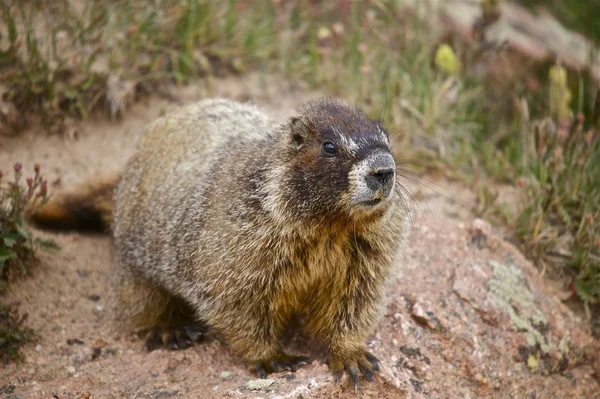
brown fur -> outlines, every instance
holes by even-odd
[[[280,334],[296,314],[306,314],[305,331],[327,345],[329,367],[338,376],[345,369],[357,385],[359,371],[369,379],[378,362],[361,346],[378,321],[385,304],[386,289],[410,227],[409,210],[397,176],[389,198],[374,208],[360,206],[373,195],[365,185],[364,177],[381,164],[393,165],[387,132],[358,109],[336,100],[323,99],[301,106],[297,116],[282,124],[274,121],[254,107],[225,100],[204,100],[166,116],[148,126],[137,151],[124,170],[116,193],[113,228],[118,260],[112,292],[120,325],[140,330],[168,323],[176,305],[194,310],[191,316],[220,332],[238,355],[257,366],[257,370],[276,371],[274,364],[293,365],[293,358],[283,352],[279,342]],[[61,210],[77,209],[74,205],[59,207],[49,203],[46,214],[65,217]],[[334,157],[324,154],[324,141],[335,141],[338,151]],[[97,209],[88,193],[77,198]]]
[[[108,231],[112,222],[113,200],[113,194],[120,179],[120,175],[113,175],[84,184],[72,193],[66,193],[54,198],[30,216],[30,220],[41,227],[64,230]]]

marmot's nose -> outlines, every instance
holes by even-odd
[[[383,187],[388,186],[393,179],[394,175],[394,169],[389,167],[382,167],[384,168],[379,168],[372,171],[365,176],[365,178],[367,185],[371,190],[376,191]]]

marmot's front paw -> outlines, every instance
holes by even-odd
[[[154,328],[149,334],[146,341],[146,348],[149,352],[163,347],[172,350],[179,350],[189,348],[193,342],[202,342],[206,328],[202,323],[194,323],[183,327],[173,328]]]
[[[299,356],[289,355],[282,352],[269,359],[257,362],[254,367],[254,372],[261,378],[266,378],[267,374],[284,371],[292,371],[294,372],[304,365],[308,364],[310,362],[310,358],[303,356]]]
[[[336,382],[340,384],[344,370],[348,373],[352,382],[355,392],[357,391],[359,380],[359,374],[361,374],[370,382],[372,382],[374,378],[374,372],[378,372],[380,369],[380,362],[375,356],[366,350],[360,349],[360,350],[349,355],[337,354],[331,354],[329,358],[329,369],[333,374]]]

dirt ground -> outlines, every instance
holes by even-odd
[[[0,395],[5,398],[351,398],[600,398],[600,345],[589,336],[584,320],[561,302],[560,293],[552,288],[523,256],[484,221],[475,220],[469,210],[474,203],[474,195],[457,185],[444,182],[425,182],[450,200],[407,178],[406,185],[412,190],[420,189],[425,199],[413,204],[414,217],[418,219],[410,248],[391,292],[385,316],[367,344],[384,365],[381,374],[374,383],[363,382],[355,395],[346,381],[336,386],[320,358],[296,372],[271,375],[262,388],[252,389],[251,381],[257,379],[216,339],[182,351],[145,351],[140,337],[115,334],[106,305],[109,276],[113,266],[111,239],[107,236],[36,232],[54,239],[63,249],[55,254],[42,254],[42,262],[29,277],[12,285],[3,301],[20,302],[21,310],[29,314],[28,325],[37,331],[40,340],[23,348],[24,360],[4,366],[0,372]],[[294,106],[311,95],[301,88],[269,78],[263,84],[257,75],[215,81],[213,91],[189,87],[168,98],[150,98],[132,107],[121,122],[88,121],[63,137],[32,131],[15,138],[2,138],[0,145],[0,170],[9,171],[14,162],[21,161],[26,169],[39,162],[53,189],[59,190],[121,168],[127,160],[144,125],[169,109],[208,94],[255,101],[277,117],[292,115]]]

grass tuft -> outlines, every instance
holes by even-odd
[[[35,336],[33,330],[25,326],[26,315],[21,314],[15,304],[7,305],[0,302],[0,363],[19,358],[20,348],[25,344],[33,340]]]
[[[23,222],[28,212],[34,211],[47,202],[48,198],[48,192],[47,183],[40,173],[40,167],[37,163],[33,167],[33,174],[23,182],[23,167],[21,163],[15,163],[13,167],[14,174],[12,179],[0,172],[0,294],[5,291],[9,283],[14,277],[26,275],[36,260],[36,249],[58,249],[57,245],[52,241],[44,240],[33,236]],[[25,316],[20,315],[16,305],[7,305],[0,301],[0,362],[18,357],[19,348],[33,337],[32,331],[24,326]]]

